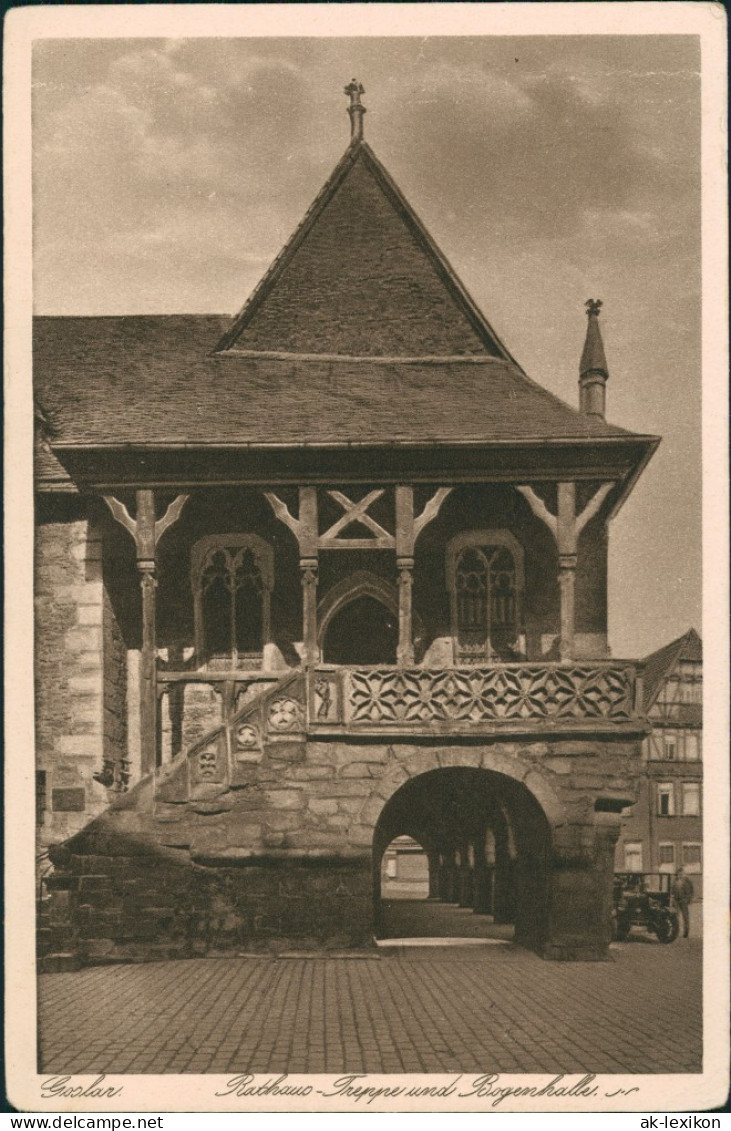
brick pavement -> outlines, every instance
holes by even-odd
[[[52,1073],[224,1073],[287,1071],[291,1073],[499,1071],[510,1072],[683,1073],[701,1071],[701,942],[693,939],[664,946],[639,938],[613,947],[611,963],[551,963],[510,945],[401,949],[349,956],[278,957],[259,955],[88,968],[79,972],[42,975],[39,979],[40,1071]]]

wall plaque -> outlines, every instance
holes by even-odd
[[[72,788],[54,788],[52,791],[52,807],[55,812],[81,812],[85,810],[85,790],[82,786]]]

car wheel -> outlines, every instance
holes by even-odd
[[[665,913],[656,919],[653,928],[659,942],[666,944],[672,943],[677,938],[679,931],[679,923],[676,915],[669,913]]]

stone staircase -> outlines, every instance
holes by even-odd
[[[276,771],[261,765],[268,753],[278,762],[303,760],[305,747],[305,676],[300,670],[274,680],[231,711],[229,717],[168,764],[140,780],[128,793],[116,796],[106,811],[69,840],[48,850],[55,869],[44,881],[38,909],[38,953],[42,972],[75,969],[81,964],[182,957],[221,947],[244,946],[251,935],[264,936],[269,887],[254,868],[247,868],[247,915],[238,915],[234,880],[226,872],[227,861],[234,867],[262,848],[261,811],[267,785],[276,785]],[[259,922],[251,912],[251,895],[258,882],[261,889]],[[284,839],[274,834],[266,846],[274,855]]]

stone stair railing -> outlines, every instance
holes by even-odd
[[[253,770],[262,759],[267,744],[303,740],[305,725],[304,676],[301,671],[293,671],[267,685],[194,743],[171,762],[156,771],[152,795],[153,807],[186,802],[203,802],[249,783]]]

